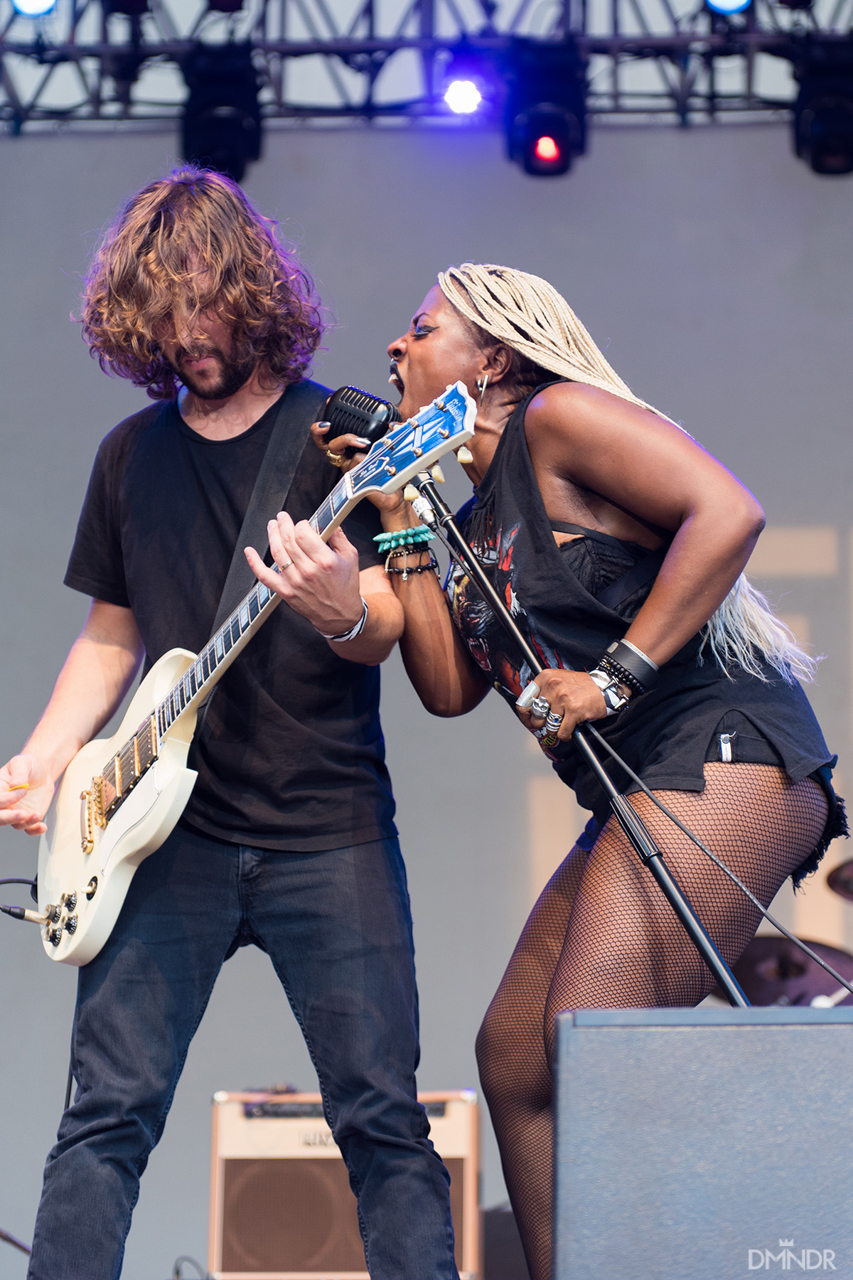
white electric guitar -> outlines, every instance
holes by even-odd
[[[135,870],[171,833],[186,804],[198,775],[185,766],[200,707],[231,663],[280,601],[280,597],[258,582],[198,655],[176,648],[161,656],[140,685],[114,738],[88,742],[69,764],[46,817],[47,831],[39,844],[38,891],[44,949],[51,959],[84,966],[97,954],[113,930]],[[414,417],[390,430],[353,469],[344,475],[309,522],[325,541],[363,496],[371,492],[393,493],[449,451],[457,449],[472,437],[476,407],[460,381]]]

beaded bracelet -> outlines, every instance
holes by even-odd
[[[605,654],[598,662],[598,669],[602,671],[637,694],[645,693],[645,687],[639,679],[622,665]]]
[[[432,553],[427,544],[411,547],[405,546],[391,551],[387,555],[384,566],[386,573],[400,573],[402,570],[391,568],[391,561],[403,558],[407,566],[409,556],[420,556],[427,553],[430,557],[430,563],[425,567],[430,567],[434,560]]]
[[[653,688],[659,677],[659,667],[632,643],[624,640],[617,640],[610,645],[598,664],[602,670],[609,671],[635,692],[641,694]]]
[[[426,545],[434,539],[435,535],[426,525],[422,525],[397,531],[385,532],[375,536],[373,540],[377,545],[377,551],[382,555],[398,548],[412,548]]]
[[[405,582],[410,574],[419,574],[431,570],[438,573],[440,569],[439,564],[432,552],[429,551],[430,560],[426,563],[410,567],[407,562],[402,568],[397,568],[389,567],[386,561],[386,571],[390,574],[400,575]]]

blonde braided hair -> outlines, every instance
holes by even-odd
[[[511,268],[490,264],[463,263],[438,274],[438,284],[449,301],[468,321],[536,365],[563,378],[605,390],[672,422],[650,405],[636,397],[608,363],[591,336],[559,292],[540,277]],[[787,681],[814,679],[817,662],[798,645],[791,631],[774,615],[765,596],[742,574],[704,628],[700,657],[706,645],[727,675],[731,664],[764,681],[768,679],[760,665],[762,657]]]

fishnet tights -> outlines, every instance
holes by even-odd
[[[481,1079],[500,1146],[505,1177],[522,1238],[532,1280],[547,1280],[551,1273],[552,1170],[553,1121],[551,1068],[556,1013],[584,1007],[693,1007],[709,993],[715,983],[651,877],[611,817],[590,854],[574,847],[544,890],[528,920],[478,1036],[477,1050]],[[828,815],[825,794],[811,778],[793,785],[782,770],[765,765],[706,763],[704,792],[660,792],[660,798],[768,906],[786,878],[818,844]],[[754,934],[761,917],[739,889],[642,794],[629,797],[661,848],[668,865],[728,963],[734,963]]]

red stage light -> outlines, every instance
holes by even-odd
[[[545,135],[538,138],[534,150],[536,157],[543,162],[551,162],[558,161],[561,157],[560,149],[553,137]]]

